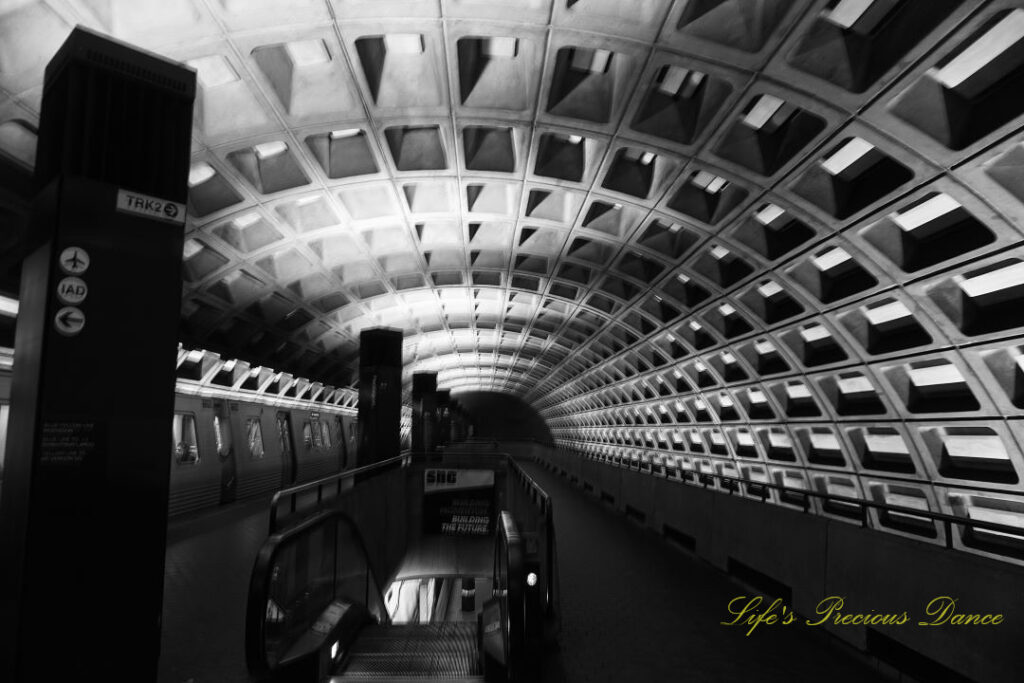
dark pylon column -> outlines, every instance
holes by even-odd
[[[452,422],[450,390],[438,390],[436,393],[437,411],[437,426],[438,432],[436,443],[440,445],[451,442],[452,438]]]
[[[360,334],[360,365],[358,413],[359,435],[358,462],[360,466],[397,456],[400,451],[400,428],[402,389],[402,346],[403,334],[400,330],[384,329],[367,329]]]
[[[436,423],[436,405],[437,373],[415,373],[412,379],[412,410],[411,451],[427,453],[436,451],[437,428]]]
[[[185,215],[195,79],[192,69],[76,28],[46,68],[36,164],[36,196],[31,222],[33,249],[23,265],[0,528],[0,681],[53,681],[71,671],[84,679],[156,680],[160,642],[168,493]]]
[[[450,437],[453,442],[461,442],[466,440],[465,419],[461,404],[457,400],[453,399],[450,404],[451,424],[451,435]]]

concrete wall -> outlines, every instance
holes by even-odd
[[[871,627],[886,637],[963,676],[976,681],[1015,683],[1024,679],[1024,568],[1014,565],[837,520],[628,469],[589,460],[544,447],[539,459],[582,487],[590,488],[614,507],[661,534],[682,538],[695,554],[726,572],[737,562],[759,574],[750,582],[778,582],[791,591],[790,605],[797,614],[817,621],[816,608],[827,596],[841,596],[846,601],[842,613],[907,613],[908,621],[902,625],[879,625]],[[957,599],[956,612],[1003,614],[1002,624],[986,626],[920,626],[918,621],[931,621],[925,610],[929,602],[942,595]],[[878,647],[868,647],[868,627],[857,625],[821,625],[835,636],[886,661]]]

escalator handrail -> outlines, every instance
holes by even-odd
[[[549,513],[545,518],[546,558],[546,565],[544,569],[548,578],[548,592],[545,597],[544,614],[551,628],[550,635],[556,639],[561,630],[560,585],[557,556],[557,548],[553,514],[549,506]]]
[[[541,523],[544,527],[545,546],[545,564],[543,568],[547,578],[548,593],[545,597],[545,617],[551,621],[556,633],[558,629],[558,623],[560,619],[557,553],[555,538],[554,513],[552,500],[544,490],[514,459],[509,459],[509,469],[530,495],[531,500],[538,509]]]
[[[500,515],[498,527],[499,541],[496,545],[495,566],[495,586],[500,592],[501,598],[505,605],[504,613],[507,620],[503,627],[505,643],[506,663],[512,680],[518,680],[517,671],[521,666],[520,662],[525,639],[525,616],[522,606],[524,602],[523,576],[524,572],[524,542],[513,517],[510,512],[503,510]],[[498,565],[504,561],[505,570],[504,582],[499,581]]]
[[[273,674],[274,668],[267,660],[266,639],[266,613],[275,562],[279,549],[300,535],[313,533],[329,521],[340,520],[347,525],[356,548],[361,552],[366,562],[367,580],[367,592],[371,586],[376,587],[376,595],[372,596],[380,605],[384,605],[384,599],[367,551],[365,542],[358,528],[348,515],[336,508],[319,513],[286,530],[271,535],[264,543],[257,555],[250,578],[245,621],[245,639],[246,659],[249,670],[257,680],[265,680]],[[382,613],[383,619],[387,619],[386,608]],[[371,596],[366,595],[368,603]]]

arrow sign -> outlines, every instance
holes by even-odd
[[[82,311],[76,307],[69,306],[60,309],[57,313],[54,320],[54,325],[57,332],[65,336],[75,336],[80,333],[84,326],[85,322],[85,317]]]

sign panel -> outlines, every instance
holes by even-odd
[[[85,272],[88,268],[90,264],[90,259],[88,253],[84,250],[78,247],[68,247],[61,252],[59,259],[59,264],[62,271],[69,275],[79,275]]]
[[[59,310],[55,316],[54,321],[54,325],[57,332],[65,336],[77,336],[82,330],[85,323],[85,317],[81,310],[75,307],[67,306]]]
[[[88,293],[88,288],[85,282],[81,278],[71,276],[63,278],[58,284],[57,289],[58,299],[64,304],[73,306],[83,302]]]
[[[135,214],[148,218],[184,225],[186,218],[186,205],[138,193],[120,189],[118,193],[116,207],[118,211]]]
[[[460,536],[488,536],[493,534],[495,529],[494,470],[436,469],[427,469],[424,473],[424,533]]]
[[[461,490],[478,488],[494,485],[494,470],[488,470],[430,469],[426,469],[424,475],[424,487],[425,492],[444,490]]]
[[[72,419],[65,421],[50,421],[42,423],[39,456],[40,464],[47,467],[77,466],[95,455],[102,446],[101,430],[95,422]]]

